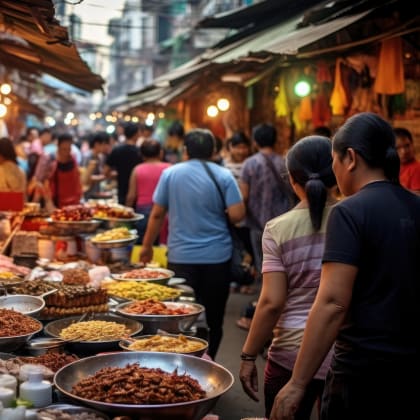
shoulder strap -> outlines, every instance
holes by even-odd
[[[216,187],[219,193],[221,198],[224,205],[225,208],[226,206],[224,195],[219,184],[218,183],[213,173],[206,162],[201,160],[200,161],[209,176],[212,180]]]
[[[272,161],[269,156],[263,153],[261,153],[264,158],[266,161],[276,180],[278,185],[286,194],[289,200],[291,208],[292,207],[296,204],[296,198],[294,193],[291,187],[288,183],[285,182],[276,169]]]

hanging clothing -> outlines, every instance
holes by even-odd
[[[405,89],[404,74],[402,37],[397,37],[395,38],[387,39],[382,41],[379,57],[378,68],[374,88],[377,93],[392,95],[403,93]]]
[[[347,107],[349,105],[345,89],[342,80],[341,68],[341,64],[342,60],[338,57],[336,61],[335,76],[334,87],[330,99],[330,104],[332,108],[332,115],[344,115]]]
[[[324,92],[319,92],[316,96],[312,108],[312,123],[314,127],[323,126],[328,126],[331,119],[331,112],[330,107],[328,103],[328,99]]]
[[[290,112],[286,91],[286,88],[285,77],[283,73],[280,77],[278,88],[279,90],[277,95],[275,99],[275,106],[276,116],[280,117],[285,116],[289,116]]]
[[[312,118],[312,104],[310,95],[307,96],[302,98],[301,100],[299,112],[299,119],[302,121],[310,121]]]

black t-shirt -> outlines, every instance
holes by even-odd
[[[137,146],[129,144],[122,144],[115,146],[108,157],[107,156],[106,164],[116,170],[117,172],[118,200],[120,204],[125,204],[126,196],[128,192],[129,180],[132,171],[135,166],[141,162],[141,157],[139,149]]]
[[[347,319],[340,330],[335,347],[335,358],[333,365],[337,371],[353,371],[371,366],[373,359],[379,366],[395,360],[410,360],[417,355],[419,338],[419,297],[418,293],[420,278],[420,198],[399,186],[383,181],[368,184],[356,194],[338,203],[331,212],[328,222],[323,262],[338,262],[355,266],[358,270]]]

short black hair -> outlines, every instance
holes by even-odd
[[[161,151],[161,145],[158,140],[152,139],[148,139],[144,140],[140,147],[140,151],[142,156],[148,158],[160,157],[159,156]]]
[[[330,128],[326,126],[322,125],[323,126],[316,126],[313,131],[313,134],[329,138],[332,136],[332,132]]]
[[[411,132],[407,129],[402,127],[395,127],[393,130],[396,137],[400,137],[407,138],[412,144],[413,142],[413,140]]]
[[[90,136],[89,141],[89,146],[92,150],[96,144],[102,144],[109,143],[110,139],[110,136],[107,132],[103,131],[98,131],[100,132],[95,132],[94,134]]]
[[[0,155],[6,160],[12,161],[16,163],[17,163],[17,156],[15,148],[10,138],[6,137],[2,137],[1,139],[0,137]]]
[[[135,136],[139,131],[139,125],[135,123],[129,122],[124,125],[124,134],[127,139],[129,139]]]
[[[248,146],[249,147],[251,147],[251,142],[249,138],[245,133],[241,132],[235,132],[227,141],[229,145],[234,146],[241,144],[244,144]]]
[[[176,136],[182,138],[183,138],[185,133],[184,128],[184,126],[178,121],[174,121],[170,126],[168,129],[168,135],[171,136]]]
[[[263,123],[254,127],[252,132],[253,138],[260,147],[272,147],[275,145],[277,138],[277,130],[272,124]]]
[[[69,133],[63,133],[58,136],[58,145],[62,144],[63,143],[68,142],[73,143],[73,136]]]
[[[42,129],[39,132],[39,134],[40,136],[46,133],[48,133],[52,134],[52,130],[50,128],[46,127]]]
[[[189,158],[194,159],[210,159],[215,151],[215,139],[213,134],[210,130],[206,129],[194,129],[188,132],[185,136],[184,142]]]

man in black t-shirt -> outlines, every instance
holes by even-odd
[[[127,123],[124,128],[125,142],[114,147],[108,157],[104,168],[104,172],[107,177],[110,177],[112,170],[115,170],[117,174],[118,200],[119,204],[125,204],[126,197],[128,190],[129,178],[134,167],[141,162],[141,157],[140,152],[136,144],[139,133],[139,128],[137,124],[131,123]]]

